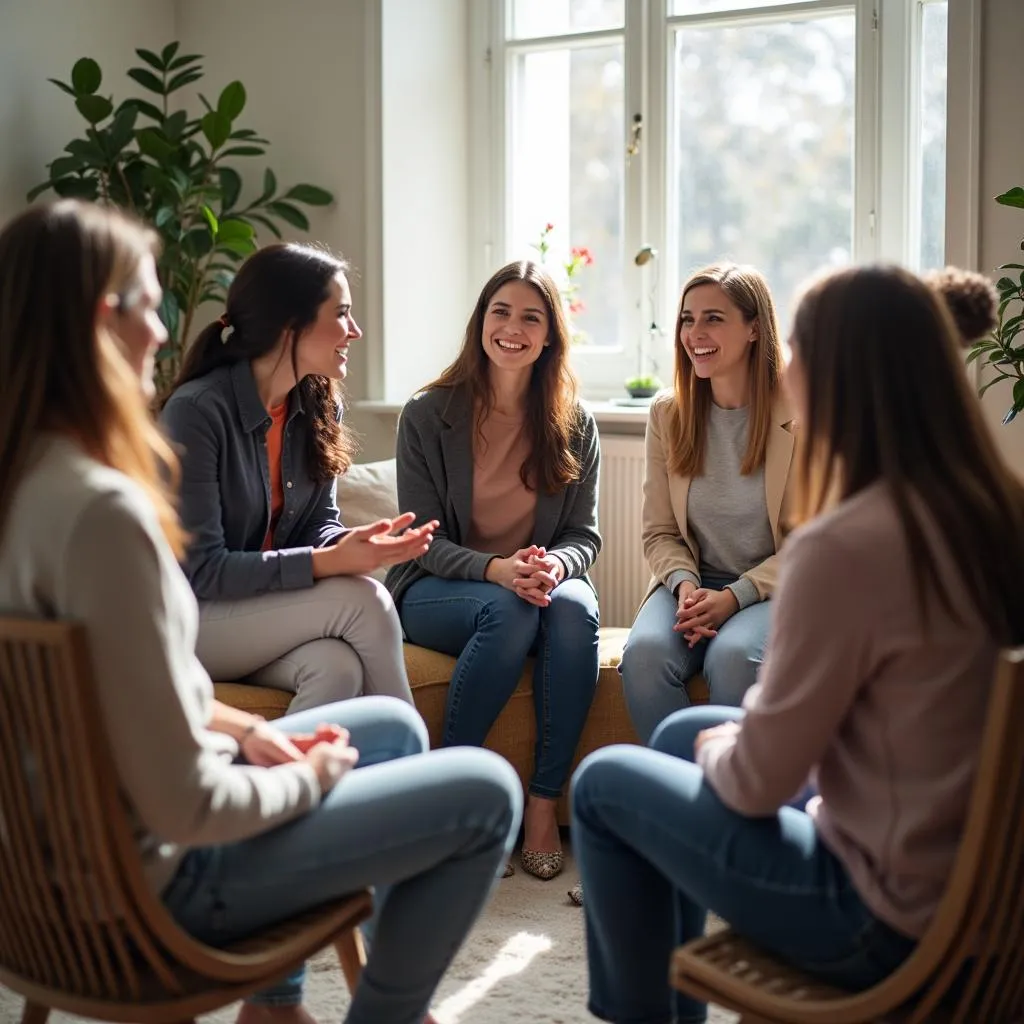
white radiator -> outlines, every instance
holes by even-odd
[[[599,503],[599,526],[604,545],[591,574],[599,594],[601,622],[604,626],[630,626],[648,585],[650,573],[643,555],[641,539],[641,515],[644,472],[644,437],[602,434]]]

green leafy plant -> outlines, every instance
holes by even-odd
[[[660,378],[654,375],[641,375],[628,378],[624,383],[626,390],[634,397],[651,397],[664,386]]]
[[[996,287],[999,295],[998,322],[992,334],[974,343],[970,348],[967,363],[977,360],[980,367],[991,367],[994,373],[978,390],[983,395],[991,386],[1005,380],[1012,380],[1012,404],[1002,419],[1003,424],[1009,424],[1024,408],[1024,339],[1018,344],[1018,339],[1024,332],[1024,263],[1009,263],[999,267],[999,271],[1009,271],[1009,275],[999,278]],[[1024,210],[1024,187],[1018,186],[996,197],[996,203]],[[1024,251],[1024,240],[1020,247]]]
[[[194,118],[184,109],[171,109],[171,96],[203,78],[202,55],[179,53],[179,42],[171,42],[158,53],[142,48],[135,51],[145,66],[131,67],[127,73],[151,98],[129,97],[115,106],[114,98],[99,94],[103,74],[95,59],[80,58],[71,69],[70,82],[49,80],[74,99],[75,107],[87,123],[84,136],[67,143],[63,154],[48,165],[49,178],[28,192],[29,202],[45,191],[116,205],[136,214],[155,228],[163,244],[158,269],[164,293],[161,315],[170,338],[157,356],[157,387],[161,392],[177,373],[198,306],[207,301],[223,303],[239,262],[256,248],[261,228],[280,239],[282,222],[306,231],[310,223],[300,205],[321,206],[332,202],[332,193],[311,184],[298,184],[280,193],[274,171],[265,167],[261,192],[249,202],[242,203],[243,178],[233,164],[236,159],[264,156],[269,142],[251,129],[236,125],[247,103],[244,84],[234,80],[223,89],[215,104],[198,94],[205,112]]]

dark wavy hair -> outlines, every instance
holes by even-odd
[[[581,463],[574,440],[580,431],[577,381],[568,361],[570,334],[558,288],[549,274],[539,265],[530,261],[516,261],[501,268],[490,278],[481,291],[467,326],[461,351],[455,361],[423,389],[464,388],[471,398],[475,412],[475,427],[478,432],[495,404],[490,375],[490,361],[483,348],[483,324],[487,309],[496,292],[508,282],[523,281],[531,285],[542,299],[548,318],[548,344],[533,365],[527,397],[526,427],[531,442],[529,454],[520,469],[520,477],[526,487],[555,493],[580,477]]]
[[[189,347],[180,373],[167,397],[185,383],[242,360],[252,360],[273,350],[283,336],[291,336],[291,363],[298,377],[296,343],[303,332],[315,323],[320,306],[330,297],[330,281],[350,268],[347,261],[320,247],[288,243],[270,245],[254,253],[243,263],[229,289],[224,317],[233,330],[225,343],[221,338],[224,323],[218,319],[209,324]],[[297,384],[303,407],[309,419],[308,450],[315,478],[323,483],[344,472],[352,464],[357,448],[354,436],[337,415],[344,396],[340,383],[324,376],[308,375]]]

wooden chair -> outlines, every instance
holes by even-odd
[[[689,942],[674,953],[670,973],[672,984],[694,997],[738,1011],[744,1024],[857,1024],[876,1021],[926,1022],[939,1021],[951,1024],[1013,1024],[1024,1019],[1024,648],[1002,653],[997,666],[967,822],[947,890],[928,931],[907,962],[882,983],[864,992],[852,993],[824,985],[780,963],[730,931]]]
[[[99,718],[84,628],[68,623],[0,618],[0,983],[26,998],[22,1024],[44,1024],[52,1009],[108,1021],[184,1022],[276,983],[312,954],[333,942],[350,987],[356,984],[364,959],[355,926],[371,914],[371,897],[366,891],[324,906],[223,949],[209,947],[182,931],[147,885]]]

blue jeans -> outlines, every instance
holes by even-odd
[[[679,945],[703,934],[708,909],[720,915],[740,934],[795,965],[831,983],[855,989],[872,986],[895,971],[917,944],[876,918],[859,897],[841,863],[819,839],[811,817],[789,806],[768,818],[747,818],[729,809],[705,781],[702,770],[692,763],[696,735],[703,729],[743,716],[740,710],[707,707],[677,711],[654,733],[649,750],[633,746],[609,746],[587,757],[573,779],[573,844],[584,886],[591,1012],[601,1019],[626,1024],[694,1024],[706,1021],[706,1004],[671,989],[668,980],[670,954]]]
[[[341,779],[319,806],[292,822],[247,840],[190,851],[161,898],[183,929],[210,945],[224,945],[317,905],[376,885],[374,931],[368,962],[346,1018],[349,1024],[413,1024],[422,1020],[437,984],[487,901],[499,871],[509,855],[521,819],[522,797],[518,776],[504,760],[488,751],[465,749],[429,752],[425,725],[411,706],[391,697],[369,696],[289,715],[275,723],[288,732],[310,732],[323,721],[347,728],[361,757],[357,769]],[[302,1001],[302,971],[253,999],[273,1006]]]
[[[536,653],[533,687],[537,734],[535,769],[528,789],[531,794],[548,798],[559,798],[570,774],[573,757],[594,696],[599,668],[598,641],[599,616],[597,598],[586,580],[567,579],[551,592],[551,604],[542,610],[495,583],[444,579],[430,576],[411,585],[401,600],[400,615],[407,638],[413,643],[458,657],[447,697],[444,745],[480,745],[514,692],[528,655]]]
[[[747,690],[754,682],[763,657],[770,625],[771,601],[762,601],[740,610],[723,623],[715,638],[702,640],[691,650],[681,633],[673,632],[678,604],[677,599],[665,586],[660,586],[641,607],[630,631],[619,668],[623,680],[624,694],[632,722],[642,742],[648,742],[658,724],[670,715],[690,704],[685,685],[689,679],[703,669],[713,705],[739,706]],[[704,587],[720,590],[735,579],[704,573]]]

